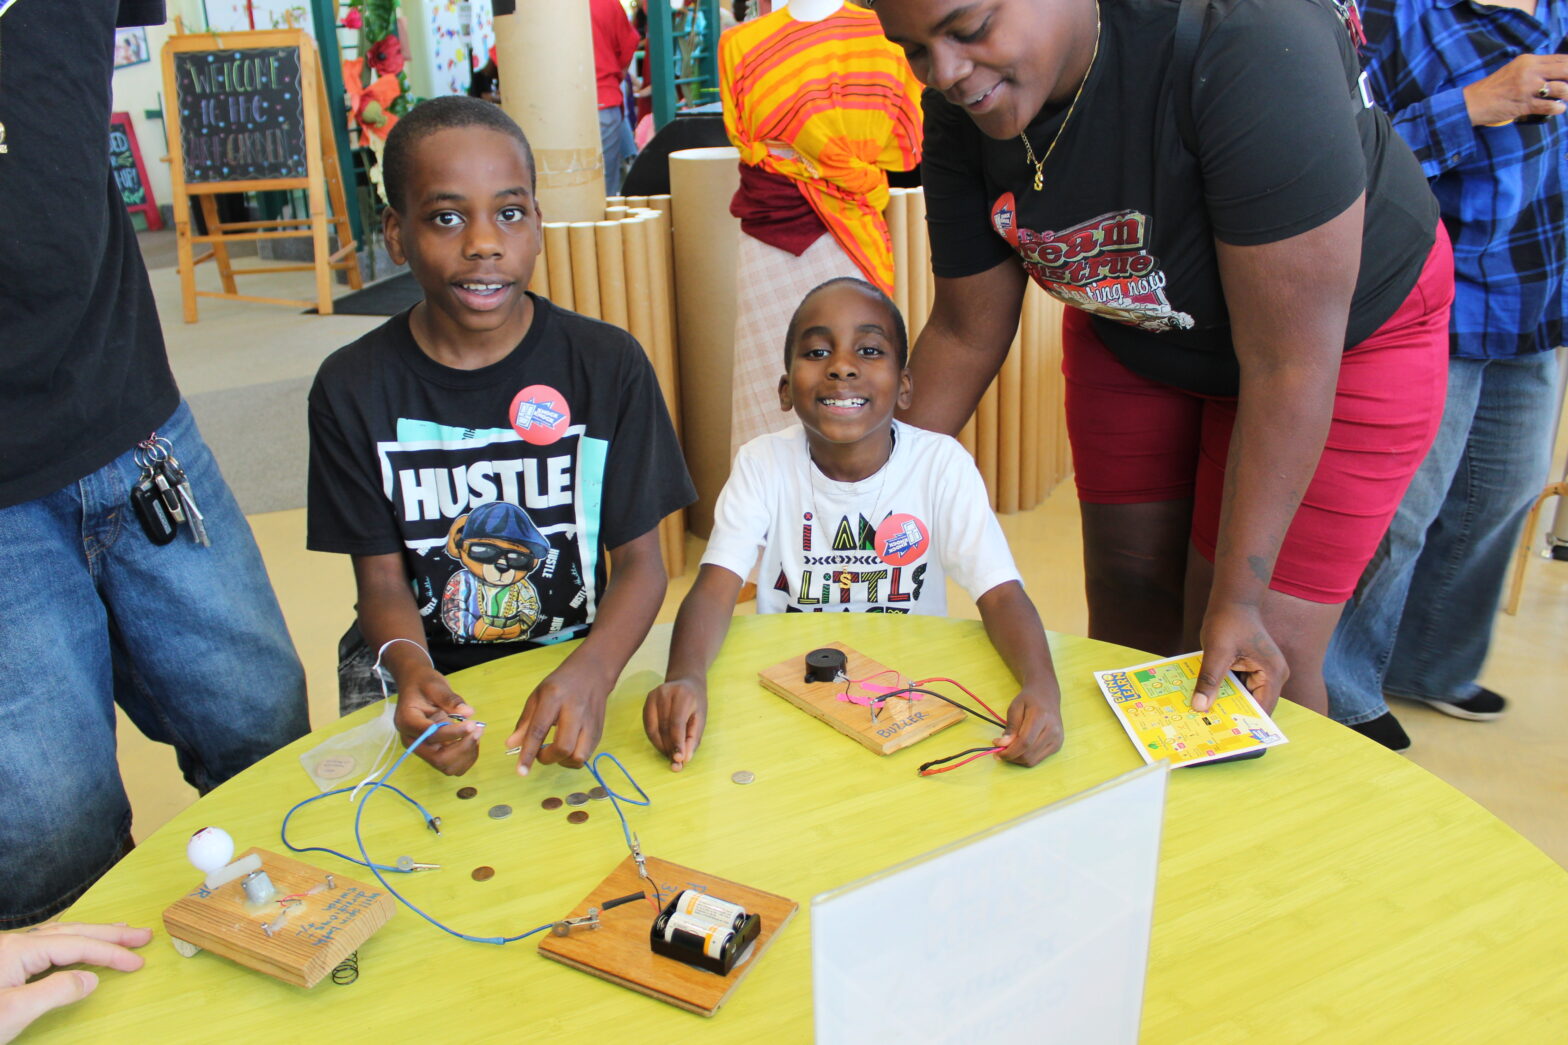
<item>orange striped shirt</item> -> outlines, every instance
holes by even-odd
[[[720,40],[720,82],[726,128],[743,162],[791,179],[868,280],[892,294],[894,271],[890,235],[882,212],[888,203],[887,169],[910,170],[919,162],[922,127],[919,87],[900,48],[886,39],[874,14],[846,3],[839,11],[817,22],[796,21],[785,7],[727,30]]]

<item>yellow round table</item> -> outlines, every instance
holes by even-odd
[[[277,753],[183,811],[95,885],[66,917],[155,926],[143,971],[106,974],[93,997],[38,1021],[24,1041],[460,1041],[569,1035],[587,1041],[809,1041],[811,1034],[809,898],[1134,769],[1141,761],[1089,674],[1149,659],[1124,648],[1053,634],[1067,736],[1063,751],[1029,771],[988,759],[937,777],[919,778],[918,763],[991,739],[995,728],[971,719],[911,748],[880,758],[758,686],[757,671],[835,639],[911,676],[952,676],[998,706],[1015,688],[977,622],[827,613],[737,618],[710,680],[710,725],[693,764],[674,775],[641,734],[641,697],[661,679],[670,627],[655,627],[613,694],[602,749],[615,753],[653,797],[652,807],[627,811],[647,853],[798,900],[802,909],[714,1018],[708,1020],[541,958],[532,939],[499,948],[452,938],[403,907],[360,951],[357,983],[294,989],[207,953],[180,958],[162,930],[161,911],[198,881],[183,852],[189,834],[208,823],[227,829],[241,851],[253,845],[280,852],[279,822],[291,804],[316,793],[297,756],[374,712],[360,712]],[[1255,761],[1181,769],[1170,782],[1142,1025],[1143,1042],[1537,1042],[1557,1039],[1568,1005],[1568,873],[1474,802],[1418,767],[1324,718],[1283,703],[1276,718],[1292,742]],[[575,826],[540,801],[590,787],[588,773],[545,766],[518,778],[502,744],[531,686],[565,656],[564,647],[525,653],[462,673],[454,684],[492,726],[478,764],[463,778],[446,778],[412,758],[393,781],[444,819],[438,839],[402,801],[378,794],[364,814],[369,852],[385,862],[405,853],[445,870],[396,878],[394,885],[446,924],[475,936],[512,935],[565,916],[627,853],[610,803],[589,802],[590,821]],[[290,823],[291,840],[353,852],[352,806],[339,797],[312,804]],[[899,990],[941,990],[942,971],[889,968],[866,1003],[895,1004]],[[315,852],[298,857],[323,869],[374,882],[367,871]],[[516,810],[504,821],[486,816],[500,802]],[[496,869],[488,882],[470,878],[479,864]],[[749,787],[731,782],[739,769],[756,774]],[[463,784],[479,788],[474,800],[454,797]],[[1041,1014],[1041,1041],[1050,1040],[1050,1013]]]

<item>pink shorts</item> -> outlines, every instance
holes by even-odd
[[[1442,225],[1417,282],[1399,309],[1370,337],[1346,351],[1340,371],[1331,425],[1318,467],[1282,543],[1270,588],[1309,601],[1332,604],[1348,600],[1437,433],[1446,395],[1449,315],[1453,292],[1452,251]],[[1069,307],[1062,322],[1067,424],[1081,502],[1119,504],[1193,499],[1191,542],[1207,559],[1214,560],[1228,448],[1236,414],[1236,398],[1198,395],[1141,377],[1124,367],[1099,340],[1086,313]]]

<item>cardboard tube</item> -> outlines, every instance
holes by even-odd
[[[907,228],[910,246],[910,285],[909,318],[913,330],[922,330],[929,316],[931,305],[930,284],[930,251],[925,219],[925,203],[923,191],[910,193],[907,198]]]
[[[1022,345],[1021,374],[1021,425],[1019,437],[1019,508],[1027,511],[1040,503],[1042,497],[1039,462],[1047,448],[1042,445],[1041,403],[1039,370],[1043,348],[1040,342],[1041,291],[1031,282],[1026,289],[1022,323],[1025,334]]]
[[[503,108],[526,131],[535,157],[537,193],[544,214],[555,221],[596,221],[602,217],[605,199],[595,91],[581,87],[593,84],[595,77],[591,20],[587,4],[542,0],[518,0],[515,13],[494,19]],[[552,285],[561,292],[552,272]]]
[[[728,474],[731,413],[732,346],[736,312],[735,277],[739,223],[727,207],[739,183],[738,153],[733,147],[679,150],[670,155],[675,284],[680,288],[675,299],[682,426],[686,456],[699,497],[688,513],[689,526],[704,537],[711,531],[714,501]]]
[[[653,297],[662,290],[654,284],[649,264],[650,236],[653,220],[650,215],[629,218],[622,226],[623,246],[628,302],[628,329],[643,347],[652,362],[657,350],[653,316]]]
[[[571,250],[567,223],[547,222],[544,226],[545,254],[548,270],[548,279],[554,303],[566,309],[576,309],[571,269]]]
[[[997,508],[998,478],[998,429],[999,399],[998,382],[994,379],[983,396],[976,412],[976,456],[977,464],[987,488],[990,504],[993,510]]]
[[[553,299],[551,294],[548,267],[548,261],[545,255],[545,241],[541,233],[540,253],[535,260],[533,272],[528,285],[530,291],[542,297]]]
[[[997,381],[999,394],[997,512],[1010,515],[1020,508],[1021,427],[1023,354],[1031,350],[1020,315],[1020,336],[1015,337],[1013,347],[1004,361]]]
[[[644,196],[638,196],[634,197],[624,197],[621,202],[628,208],[646,208],[648,205],[648,197]]]
[[[647,244],[647,259],[656,293],[653,298],[656,363],[663,385],[667,405],[679,436],[682,431],[680,401],[680,369],[678,363],[675,306],[676,295],[672,275],[673,263],[671,257],[671,219],[668,210],[654,212]]]
[[[595,222],[573,222],[568,225],[573,290],[576,312],[594,318],[603,318],[599,290],[599,272],[594,234]]]
[[[618,220],[594,223],[593,232],[595,242],[602,318],[607,322],[623,329],[629,329],[628,288],[623,243],[623,223]]]
[[[890,190],[888,207],[884,213],[890,233],[895,270],[895,287],[893,297],[895,303],[905,317],[906,327],[912,319],[909,313],[909,286],[911,275],[907,225],[908,210],[907,201],[908,189],[894,188]],[[910,341],[914,341],[916,334],[912,326],[909,330]]]

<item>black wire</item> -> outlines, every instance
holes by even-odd
[[[647,896],[646,892],[638,892],[607,901],[601,905],[601,911],[606,912],[616,907],[639,900],[645,899]]]
[[[993,746],[983,746],[964,750],[951,755],[924,763],[920,765],[918,771],[923,774],[932,768],[963,758],[970,755],[985,753],[995,750]]]
[[[881,701],[907,694],[916,693],[936,698],[960,709],[969,714],[991,723],[1005,730],[1007,727],[1006,723],[940,693],[927,689],[915,687],[907,687],[879,695],[874,699]]]

